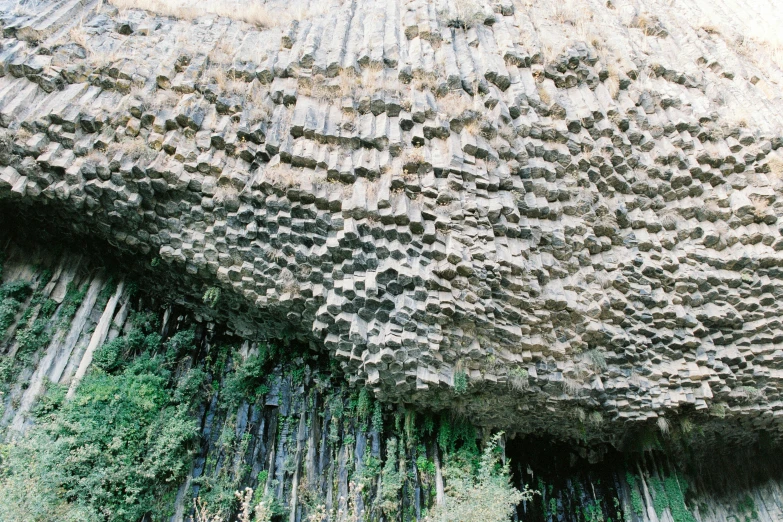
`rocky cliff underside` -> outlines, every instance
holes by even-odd
[[[146,289],[167,288],[166,300],[199,324],[215,323],[246,347],[277,338],[328,357],[352,390],[368,390],[373,399],[435,414],[456,415],[515,434],[546,433],[567,441],[593,463],[651,431],[685,433],[697,425],[699,447],[735,447],[781,438],[783,351],[777,297],[781,292],[783,157],[783,44],[776,33],[783,17],[770,1],[597,2],[304,2],[295,10],[270,2],[247,23],[209,15],[186,20],[84,0],[20,2],[0,0],[0,215],[9,227],[29,235],[45,232],[50,241],[104,245]],[[5,411],[2,423],[18,432],[43,385],[40,374]],[[69,383],[90,365],[66,355],[53,382]],[[18,350],[12,327],[4,342],[4,357],[13,362]]]

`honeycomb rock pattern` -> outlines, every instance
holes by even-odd
[[[289,331],[331,352],[353,382],[372,388],[378,396],[441,408],[456,405],[477,420],[531,430],[560,403],[572,408],[578,423],[644,423],[694,410],[707,417],[738,419],[752,428],[781,429],[783,360],[779,297],[783,290],[783,239],[780,226],[783,161],[783,72],[761,42],[743,40],[715,25],[751,9],[739,1],[705,2],[691,0],[663,9],[657,1],[561,3],[477,2],[467,15],[448,2],[301,2],[304,15],[267,29],[212,16],[181,20],[79,0],[41,1],[33,13],[4,0],[0,2],[0,124],[4,130],[0,164],[1,204],[42,213],[121,248],[156,259],[230,296],[235,329],[249,338]],[[783,19],[760,2],[753,22],[774,29]]]

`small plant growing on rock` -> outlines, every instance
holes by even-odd
[[[247,487],[243,492],[237,491],[234,494],[240,505],[240,509],[236,520],[239,522],[270,522],[274,513],[270,502],[266,500],[262,500],[254,504],[254,489]],[[187,519],[190,522],[223,522],[228,519],[221,511],[215,512],[211,512],[204,500],[199,497],[194,500],[194,516]]]
[[[564,377],[561,383],[562,388],[564,393],[568,395],[573,395],[575,396],[580,394],[582,386],[582,383],[575,379],[570,377]]]
[[[468,379],[466,373],[460,370],[455,373],[454,378],[454,390],[457,395],[464,395],[467,391],[468,383]]]
[[[202,300],[206,304],[211,308],[215,309],[220,298],[221,293],[220,288],[216,287],[210,287],[204,292]]]
[[[664,436],[668,435],[668,434],[670,430],[670,425],[668,420],[664,417],[659,417],[656,423],[660,431]]]
[[[738,394],[744,401],[749,402],[754,402],[760,400],[763,396],[763,392],[757,388],[750,386],[741,386],[738,390]]]
[[[486,18],[479,2],[475,0],[454,0],[448,9],[445,9],[440,12],[440,22],[449,27],[461,29],[468,29],[485,22]]]
[[[586,359],[590,364],[595,371],[605,370],[607,366],[606,358],[603,352],[598,349],[593,349],[585,352],[584,355]]]
[[[527,370],[523,368],[516,367],[509,370],[509,383],[512,388],[518,391],[521,391],[529,387],[529,375]]]

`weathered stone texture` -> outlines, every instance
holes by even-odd
[[[336,3],[327,12],[264,31],[225,19],[172,20],[141,12],[93,11],[91,2],[56,2],[36,16],[15,13],[10,1],[0,1],[0,124],[7,129],[0,173],[0,198],[7,204],[68,220],[74,230],[106,239],[117,247],[160,259],[243,303],[231,312],[236,330],[247,337],[269,335],[267,319],[328,349],[356,383],[371,387],[379,395],[437,407],[452,406],[455,373],[465,372],[470,387],[461,407],[481,420],[530,430],[529,417],[545,417],[558,400],[615,421],[645,422],[689,409],[742,420],[755,428],[780,429],[783,352],[778,295],[782,292],[783,242],[779,228],[783,135],[780,69],[765,52],[694,20],[736,16],[744,7],[728,1],[709,8],[694,0],[663,12],[647,1],[648,14],[625,1],[579,9],[502,2],[485,5],[466,28],[450,20],[447,3],[407,2]],[[769,12],[759,25],[783,24],[780,13]]]

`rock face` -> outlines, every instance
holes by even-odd
[[[385,405],[371,398],[367,390],[351,387],[329,363],[329,358],[299,345],[280,352],[276,343],[256,343],[226,336],[222,325],[198,321],[181,306],[166,306],[145,291],[156,288],[130,276],[124,285],[117,272],[102,270],[99,256],[14,241],[0,234],[0,442],[4,451],[0,484],[0,517],[3,521],[60,519],[85,504],[111,520],[139,520],[126,515],[129,510],[146,513],[146,519],[173,522],[192,522],[195,498],[214,511],[232,512],[233,491],[249,487],[275,507],[276,520],[336,522],[359,519],[374,522],[423,520],[452,479],[447,470],[457,453],[488,440],[489,430],[476,430],[463,418],[418,412],[402,405]],[[553,442],[550,437],[506,437],[503,448],[517,486],[527,483],[541,493],[517,508],[515,520],[534,522],[612,520],[630,522],[778,522],[783,516],[783,496],[779,446],[715,444],[708,453],[679,457],[676,445],[698,440],[698,428],[688,432],[673,423],[653,447],[612,448]],[[121,474],[106,463],[122,461],[116,453],[140,431],[147,433],[148,417],[136,431],[121,422],[128,402],[111,383],[127,373],[135,360],[164,353],[170,361],[157,376],[167,384],[165,397],[183,397],[180,386],[196,379],[203,384],[191,387],[184,417],[192,422],[193,434],[185,452],[166,446],[183,461],[154,485],[155,496],[147,494],[135,473]],[[71,452],[57,452],[55,477],[45,474],[52,459],[43,448],[54,442],[34,443],[49,430],[58,431],[66,397],[83,367],[90,367],[70,404],[95,415],[104,401],[111,401],[115,429],[107,440],[97,421],[80,426],[94,438],[75,430],[90,449],[71,443]],[[102,492],[135,488],[136,496],[99,495],[90,488],[88,498],[73,495],[73,475]],[[14,451],[26,447],[26,468],[37,462],[36,472],[14,481]],[[29,513],[29,502],[18,502],[20,488],[38,503],[35,514]],[[125,346],[119,360],[110,358],[111,346]],[[134,343],[145,337],[157,341],[140,350]],[[161,416],[172,417],[154,402],[144,402]],[[147,469],[148,459],[123,470]],[[137,381],[128,388],[149,398]],[[44,501],[33,493],[41,490],[40,480],[46,485]]]
[[[783,20],[770,1],[753,3],[754,16],[738,0],[707,4],[694,0],[663,8],[657,2],[521,3],[333,2],[328,9],[303,3],[303,15],[263,29],[213,16],[183,22],[137,10],[123,11],[85,1],[40,2],[33,13],[0,1],[0,124],[5,129],[0,174],[2,206],[27,216],[43,216],[73,234],[97,238],[219,290],[233,328],[248,339],[289,334],[328,350],[353,384],[370,387],[380,399],[404,401],[435,409],[456,408],[481,424],[605,438],[687,412],[704,423],[733,424],[746,431],[780,430],[783,350],[779,317],[783,239],[778,228],[783,184],[781,73],[775,41],[753,40],[727,24],[775,30]]]

